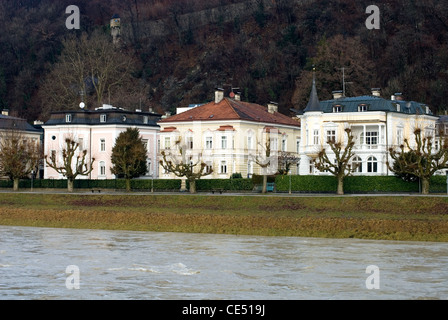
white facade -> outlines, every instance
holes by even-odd
[[[405,139],[409,139],[411,147],[415,145],[414,130],[420,127],[424,135],[435,137],[435,130],[438,117],[433,115],[426,106],[412,102],[412,103],[399,100],[387,100],[374,95],[350,98],[342,98],[320,102],[320,110],[305,111],[299,118],[301,119],[300,165],[299,174],[304,175],[328,175],[329,173],[321,172],[314,167],[314,161],[319,151],[325,148],[330,158],[334,157],[328,144],[328,140],[347,142],[346,128],[350,128],[355,139],[354,156],[351,160],[360,165],[355,175],[394,175],[388,168],[387,162],[392,160],[389,155],[389,148],[397,149],[403,143]],[[404,106],[408,106],[408,110],[403,110]]]

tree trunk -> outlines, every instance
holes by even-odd
[[[337,193],[339,195],[343,195],[344,193],[344,187],[343,185],[344,181],[344,177],[342,176],[338,176],[337,179],[338,180]]]
[[[68,179],[67,182],[67,191],[69,192],[73,192],[74,190],[74,180],[72,180]]]
[[[127,178],[125,179],[126,183],[126,192],[131,192],[131,179]]]
[[[267,193],[267,175],[263,175],[263,182],[262,191],[263,195],[265,193]]]
[[[19,180],[18,178],[14,178],[13,181],[13,189],[14,191],[18,191],[19,189]]]
[[[189,183],[189,189],[190,193],[196,193],[196,180],[190,180]]]
[[[431,181],[427,178],[422,178],[421,181],[422,186],[421,193],[426,195],[429,194],[430,182]]]

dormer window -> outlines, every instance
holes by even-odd
[[[105,123],[107,119],[107,118],[106,114],[101,114],[100,117],[100,121],[101,123]]]
[[[333,111],[334,113],[341,112],[342,112],[342,105],[333,105]]]
[[[72,115],[70,114],[66,114],[65,121],[68,123],[72,122]]]
[[[368,111],[368,105],[366,104],[361,104],[359,105],[358,106],[358,112],[364,112]]]

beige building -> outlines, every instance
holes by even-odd
[[[270,141],[269,148],[271,152],[268,174],[274,174],[282,164],[277,157],[286,154],[294,156],[298,155],[298,142],[300,138],[300,122],[278,112],[277,105],[272,103],[265,107],[257,104],[240,101],[239,96],[232,93],[230,97],[224,97],[224,91],[218,90],[215,93],[215,100],[208,103],[190,108],[179,108],[177,114],[157,122],[161,126],[160,135],[160,149],[171,153],[176,160],[180,161],[177,150],[173,150],[175,143],[179,139],[194,163],[200,161],[207,163],[207,170],[213,170],[212,174],[203,178],[230,178],[232,174],[239,173],[244,177],[249,177],[253,174],[262,174],[263,170],[256,162],[266,163],[266,142]],[[160,178],[172,178],[175,176],[160,169]],[[296,173],[297,167],[293,166],[292,174]]]

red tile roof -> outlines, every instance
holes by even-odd
[[[234,100],[229,98],[225,98],[218,103],[213,101],[159,121],[159,123],[181,122],[188,121],[209,121],[232,120],[243,120],[281,125],[300,126],[299,122],[289,117],[278,112],[269,113],[266,107],[257,104]]]

